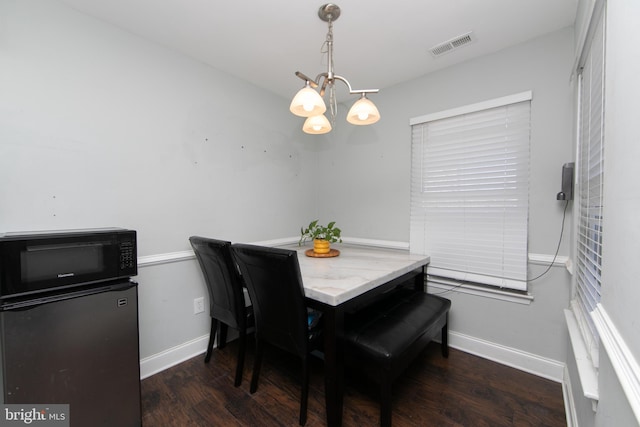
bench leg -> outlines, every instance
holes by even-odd
[[[381,383],[380,412],[380,427],[391,427],[392,423],[392,406],[391,379],[384,379]]]

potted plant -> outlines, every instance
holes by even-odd
[[[335,226],[335,221],[329,222],[326,226],[318,224],[318,220],[314,220],[305,228],[301,226],[301,236],[299,242],[300,246],[308,240],[312,240],[314,244],[313,252],[320,254],[328,254],[330,251],[330,243],[342,242],[340,228]]]

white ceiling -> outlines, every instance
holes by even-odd
[[[396,0],[393,4],[369,0],[338,0],[342,15],[334,23],[334,68],[336,73],[348,79],[354,89],[385,88],[467,60],[506,48],[574,24],[578,0]],[[78,10],[180,51],[220,70],[227,72],[289,99],[304,83],[293,74],[298,70],[313,78],[326,70],[326,59],[320,52],[327,33],[327,24],[318,18],[317,11],[324,1],[294,0],[232,0],[225,2],[212,0],[62,0]],[[471,31],[475,34],[475,42],[435,58],[428,52],[431,47]],[[338,95],[344,97],[346,86],[337,83]]]

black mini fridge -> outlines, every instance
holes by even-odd
[[[3,404],[69,404],[70,426],[141,426],[141,418],[137,286],[135,282],[128,280],[49,295],[1,306],[0,316]]]

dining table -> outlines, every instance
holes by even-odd
[[[315,256],[309,246],[292,244],[281,247],[297,251],[307,306],[323,312],[325,398],[327,426],[342,426],[343,393],[344,385],[344,347],[342,342],[345,314],[360,309],[398,286],[409,284],[415,288],[424,289],[424,270],[430,260],[430,256],[412,253],[408,250],[355,244],[333,244],[332,256]]]

